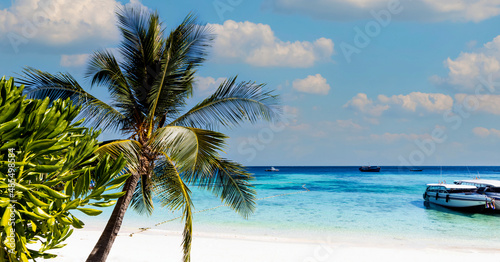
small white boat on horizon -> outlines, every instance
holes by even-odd
[[[482,210],[485,208],[493,208],[495,202],[490,197],[477,193],[477,187],[473,185],[444,184],[443,184],[427,184],[426,190],[423,196],[425,201],[431,203],[450,208],[463,209],[477,209]]]
[[[272,167],[269,169],[264,170],[267,172],[279,172],[279,169],[277,169],[273,167]]]

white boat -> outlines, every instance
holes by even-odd
[[[271,172],[277,172],[280,170],[273,167],[269,168],[271,169],[267,169],[264,171]]]
[[[424,194],[424,200],[428,202],[446,207],[452,208],[463,209],[477,208],[479,209],[490,208],[494,206],[492,199],[488,196],[477,193],[477,187],[472,185],[444,184],[427,184],[426,190]]]
[[[453,183],[460,185],[472,185],[477,187],[478,189],[477,193],[483,194],[493,199],[495,204],[495,209],[496,209],[500,210],[500,180],[475,179],[471,180],[457,180]]]

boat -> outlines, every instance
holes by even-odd
[[[423,171],[423,169],[410,169],[411,172],[419,172]]]
[[[477,192],[481,194],[483,194],[493,199],[495,203],[495,207],[493,208],[500,210],[500,180],[475,179],[471,180],[458,180],[454,181],[455,184],[462,185],[472,185],[477,187],[478,188]]]
[[[359,169],[359,171],[364,172],[380,172],[380,169],[382,169],[378,166],[361,166]]]
[[[264,170],[267,172],[277,172],[280,170],[273,167],[272,167],[269,169]]]
[[[485,195],[477,193],[478,188],[473,185],[445,184],[427,184],[427,187],[423,197],[425,201],[431,203],[450,208],[459,209],[476,209],[480,211],[484,210],[486,208],[494,208],[494,201],[489,197]]]

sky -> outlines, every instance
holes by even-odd
[[[210,28],[215,36],[207,61],[198,71],[192,105],[198,100],[211,94],[224,79],[237,75],[239,80],[262,83],[279,95],[284,114],[279,123],[244,124],[240,127],[220,130],[230,136],[223,156],[249,166],[380,165],[422,166],[429,165],[500,165],[500,0],[213,0],[208,1],[132,0],[128,1],[106,0],[0,0],[0,75],[17,77],[27,65],[50,73],[69,72],[88,90],[102,100],[110,102],[105,87],[91,87],[84,77],[87,59],[94,50],[116,50],[121,39],[116,26],[115,12],[117,8],[130,5],[158,12],[168,31],[177,25],[191,12]],[[117,133],[103,132],[102,140],[120,137]]]

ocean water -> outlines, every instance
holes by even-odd
[[[237,234],[292,238],[315,241],[337,236],[345,238],[364,239],[383,237],[394,240],[422,241],[420,240],[438,241],[442,244],[462,242],[466,245],[489,248],[497,248],[500,240],[500,213],[468,213],[455,211],[436,206],[425,206],[422,196],[427,183],[435,183],[445,181],[450,183],[458,179],[469,179],[479,176],[485,179],[500,179],[500,167],[422,167],[423,172],[414,172],[397,167],[383,166],[380,173],[359,172],[357,167],[277,167],[280,172],[265,172],[266,167],[249,167],[248,171],[255,175],[253,183],[258,194],[257,208],[255,213],[246,220],[225,206],[202,212],[198,211],[221,206],[221,201],[208,192],[192,187],[192,196],[195,207],[194,222],[194,232],[202,232],[226,234]],[[182,222],[177,220],[155,225],[179,216],[180,212],[173,212],[163,209],[157,204],[153,216],[142,216],[129,209],[124,221],[124,227],[131,228],[147,227],[164,230],[182,230]],[[89,225],[104,224],[112,210],[108,207],[102,216],[85,218],[80,216]]]

